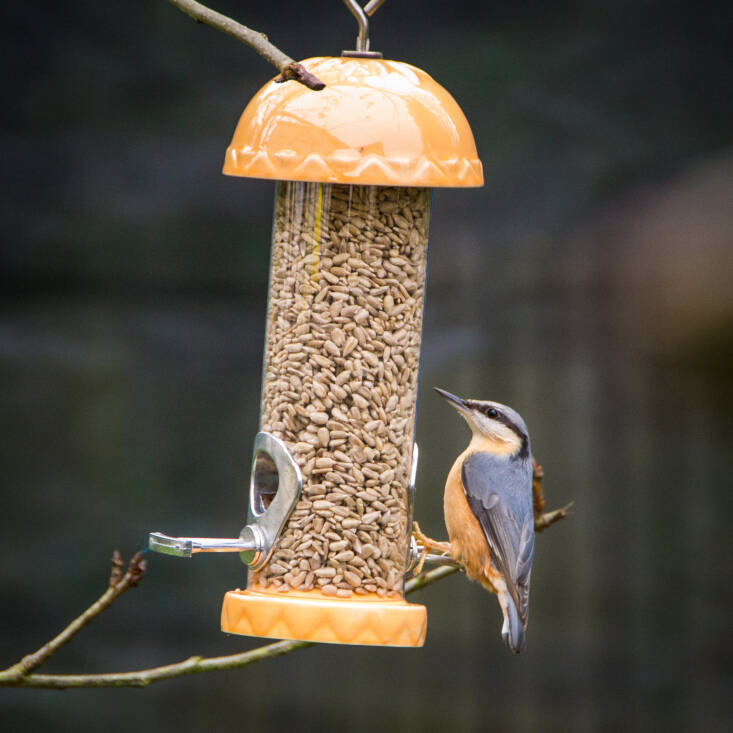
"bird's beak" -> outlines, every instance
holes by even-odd
[[[470,409],[466,403],[466,401],[442,389],[435,387],[435,391],[444,399],[463,415],[467,415],[470,414]]]

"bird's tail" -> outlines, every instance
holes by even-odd
[[[504,619],[502,630],[502,638],[509,648],[515,653],[522,653],[526,648],[526,632],[521,620],[514,601],[508,593],[503,593],[502,603],[501,603]]]

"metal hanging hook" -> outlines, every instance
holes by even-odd
[[[386,0],[371,0],[363,7],[355,0],[343,0],[346,6],[356,19],[358,24],[359,30],[357,38],[356,47],[356,52],[369,52],[368,16],[373,15]]]
[[[363,8],[354,0],[344,0],[344,3],[357,20],[359,30],[356,43],[356,52],[367,52],[369,49],[368,24],[368,18]]]

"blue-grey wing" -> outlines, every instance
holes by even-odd
[[[527,623],[530,576],[534,554],[534,519],[532,499],[532,472],[531,457],[517,458],[496,455],[486,452],[473,452],[464,461],[461,473],[462,482],[468,503],[481,526],[492,554],[492,562],[505,578],[507,588],[515,603],[523,624]]]

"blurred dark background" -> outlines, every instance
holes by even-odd
[[[516,659],[502,645],[497,601],[459,576],[444,581],[419,596],[429,609],[429,637],[422,651],[320,646],[242,670],[160,683],[146,690],[0,691],[2,731],[156,730],[453,731],[730,731],[733,683],[730,445],[732,430],[733,277],[733,15],[730,2],[639,0],[585,2],[389,0],[372,20],[372,48],[422,67],[452,92],[470,120],[487,176],[485,188],[435,192],[418,425],[421,454],[416,515],[430,534],[441,535],[443,476],[468,437],[466,429],[428,387],[513,404],[528,421],[552,507],[575,500],[576,515],[537,538],[528,654]],[[191,20],[163,0],[38,3],[4,4],[0,297],[1,665],[37,648],[104,590],[112,548],[130,556],[154,529],[182,535],[235,536],[243,523],[251,446],[257,428],[273,183],[221,176],[224,152],[245,103],[275,72],[247,47]],[[259,641],[218,632],[223,592],[245,583],[237,556],[203,556],[189,561],[153,556],[148,577],[43,669],[87,673],[130,669],[253,648]],[[295,58],[337,54],[354,45],[356,24],[340,2],[218,2],[214,7],[260,30]]]

